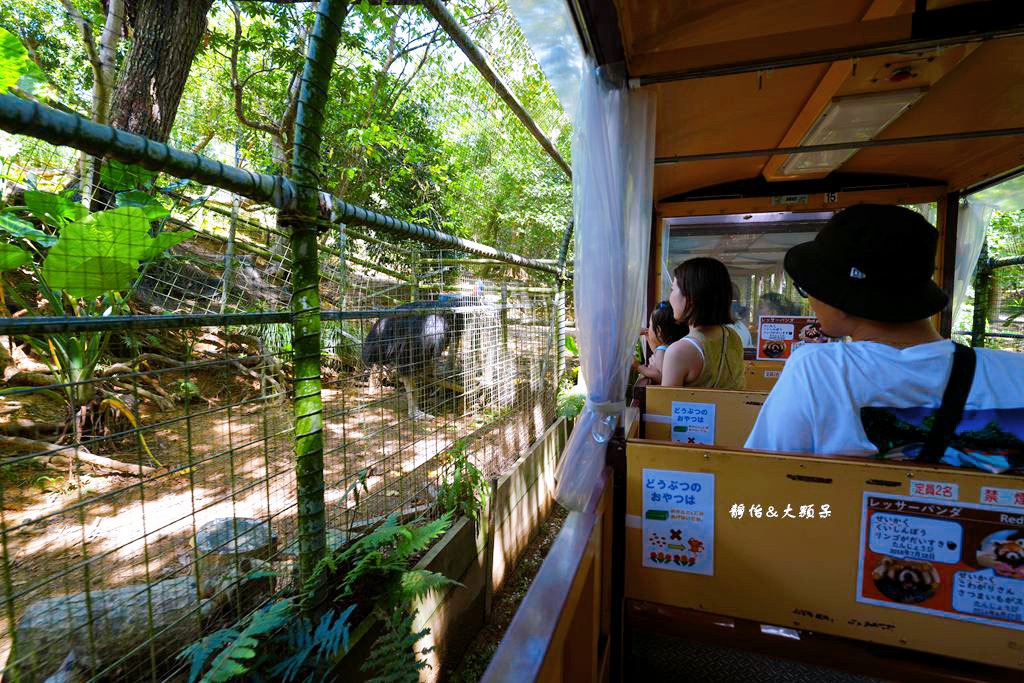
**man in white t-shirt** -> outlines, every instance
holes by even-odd
[[[931,279],[938,233],[920,214],[898,206],[858,205],[836,213],[814,240],[789,249],[783,265],[800,292],[808,297],[826,335],[852,338],[850,343],[804,345],[793,353],[761,410],[745,446],[751,449],[831,455],[869,455],[882,451],[915,458],[929,429],[929,419],[941,402],[951,372],[954,343],[940,337],[929,318],[948,305],[948,297]],[[1024,354],[977,349],[976,367],[961,421],[941,460],[947,464],[975,466],[997,472],[1024,466]]]

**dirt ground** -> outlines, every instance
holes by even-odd
[[[162,412],[144,401],[140,417],[146,443],[161,465],[150,479],[116,474],[103,476],[86,466],[78,487],[66,471],[33,463],[8,465],[0,470],[0,512],[9,577],[5,598],[10,609],[0,634],[0,664],[6,661],[11,642],[10,630],[26,606],[42,598],[134,584],[192,574],[196,554],[189,541],[203,524],[222,517],[248,517],[269,521],[281,556],[295,547],[297,502],[293,455],[292,408],[286,397],[262,398],[253,383],[226,369],[219,372],[189,373],[205,399]],[[408,420],[404,396],[394,387],[371,388],[362,376],[324,383],[324,469],[328,527],[343,530],[368,526],[392,511],[427,513],[441,472],[436,456],[464,444],[473,461],[488,474],[499,472],[542,434],[551,418],[553,400],[528,379],[506,378],[497,401],[482,410],[441,392],[423,405],[438,416],[431,420]],[[0,421],[18,419],[55,420],[64,408],[55,397],[34,393],[0,398]],[[92,452],[130,463],[154,464],[132,434],[89,447]],[[158,381],[166,387],[185,377],[180,371],[160,374]]]

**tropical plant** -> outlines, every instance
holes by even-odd
[[[367,661],[382,681],[404,681],[427,665],[417,659],[413,646],[429,629],[413,633],[412,625],[415,614],[411,607],[413,600],[433,590],[455,583],[440,574],[423,570],[409,570],[408,566],[414,556],[424,550],[450,526],[449,515],[423,524],[399,524],[393,514],[382,526],[320,562],[297,595],[281,598],[248,616],[237,626],[222,629],[185,648],[178,656],[190,662],[189,683],[215,683],[243,676],[255,681],[326,680],[339,654],[347,650],[353,604],[340,611],[335,606],[349,603],[357,594],[375,604],[371,612],[379,618],[384,629],[372,647]],[[431,648],[418,650],[425,655]]]
[[[420,670],[426,666],[416,655],[430,653],[432,647],[413,651],[413,645],[430,630],[413,631],[415,612],[412,608],[413,601],[429,592],[457,583],[440,574],[426,570],[409,570],[408,566],[414,556],[425,550],[448,529],[452,514],[446,513],[442,517],[424,524],[398,524],[396,515],[391,515],[381,527],[358,540],[338,555],[335,561],[339,567],[348,567],[342,582],[342,596],[351,596],[374,585],[379,596],[373,611],[383,625],[383,631],[371,647],[371,651],[363,666],[363,671],[375,673],[371,681],[416,681]]]
[[[489,497],[489,484],[483,474],[470,459],[466,451],[465,439],[459,439],[451,449],[440,456],[442,479],[439,485],[437,501],[442,509],[455,516],[465,516],[477,521],[486,505]]]
[[[430,629],[426,628],[418,631],[414,630],[415,611],[405,611],[399,608],[394,608],[388,613],[382,613],[384,629],[361,666],[363,672],[374,674],[367,682],[372,683],[416,683],[419,679],[419,672],[430,665],[418,659],[417,654],[429,654],[435,647],[415,649],[418,641],[429,633]]]
[[[117,208],[92,213],[83,205],[64,195],[33,190],[24,192],[24,205],[9,206],[0,211],[0,230],[16,243],[0,244],[0,272],[28,268],[46,304],[45,312],[52,316],[102,318],[127,312],[126,300],[140,280],[140,264],[154,260],[171,247],[193,236],[191,231],[152,233],[152,223],[169,215],[169,211],[147,193],[134,189],[149,172],[112,162],[104,168],[106,186],[120,189]],[[64,394],[75,441],[80,443],[87,426],[99,416],[100,408],[108,407],[138,426],[137,417],[125,401],[114,395],[97,401],[96,369],[109,343],[111,331],[100,331],[24,338],[48,367]],[[30,312],[37,307],[22,299],[19,303]],[[39,227],[25,218],[34,218]],[[14,289],[11,296],[21,298]]]

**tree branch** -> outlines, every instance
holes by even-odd
[[[87,57],[92,67],[94,74],[94,84],[101,83],[103,76],[103,64],[97,51],[93,37],[91,27],[71,1],[72,0],[62,0],[62,3],[69,15],[80,30],[82,34],[82,38]],[[97,86],[94,85],[94,92]],[[94,110],[93,115],[97,113]]]
[[[387,5],[391,6],[412,5],[421,5],[421,0],[369,0],[368,4],[374,6]],[[262,4],[293,5],[299,4],[312,3],[314,0],[243,0],[241,1],[252,2]]]
[[[398,84],[390,97],[390,102],[384,112],[383,117],[389,116],[404,92],[410,85],[429,58],[431,48],[434,44],[440,30],[436,30],[431,39],[426,45],[424,49],[423,55],[413,72],[408,78]]]
[[[110,99],[115,83],[117,69],[116,64],[116,49],[123,32],[125,9],[124,0],[108,0],[108,8],[104,28],[101,35],[99,49],[100,73],[94,89],[94,119],[99,123],[107,123],[109,118]]]
[[[269,124],[249,118],[245,115],[243,107],[243,84],[239,81],[237,63],[242,31],[239,8],[236,2],[231,2],[230,4],[234,17],[234,36],[230,56],[230,65],[231,85],[234,97],[234,111],[239,121],[244,125],[252,129],[262,131],[276,137],[280,134],[279,128]]]

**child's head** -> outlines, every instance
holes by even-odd
[[[673,288],[670,300],[676,319],[691,325],[701,326],[730,324],[734,321],[730,310],[733,297],[733,285],[726,266],[715,258],[699,257],[682,262],[673,272]]]
[[[655,307],[650,316],[648,331],[648,340],[653,342],[652,347],[660,345],[668,345],[685,336],[688,332],[687,326],[675,319],[672,308],[668,301],[662,301]]]

